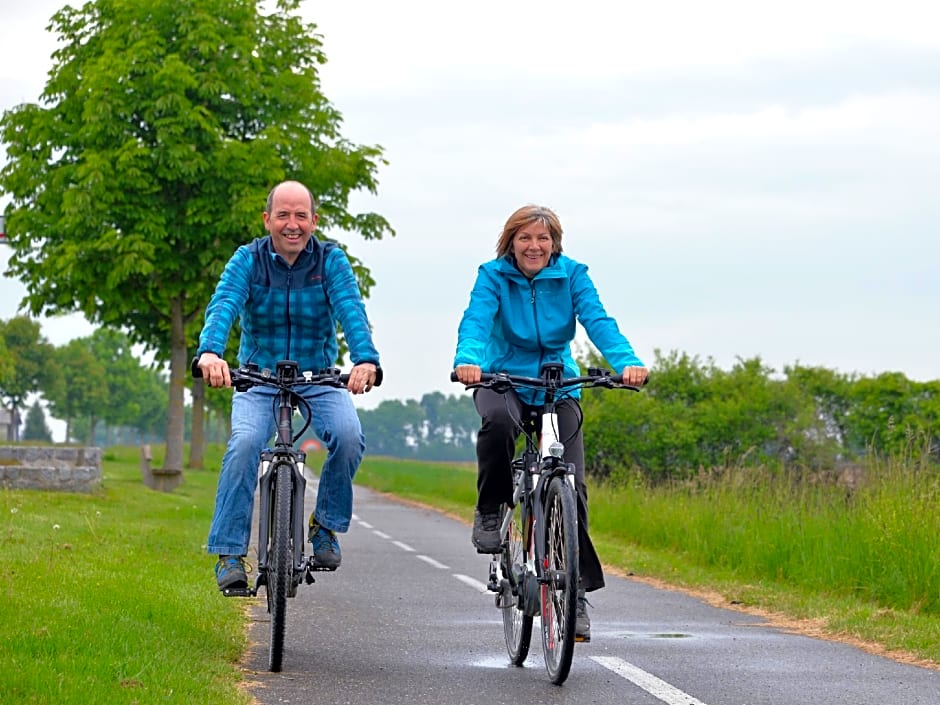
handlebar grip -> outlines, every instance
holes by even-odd
[[[194,356],[191,363],[191,374],[194,379],[198,379],[203,378],[203,374],[201,368],[198,367],[198,356]]]
[[[459,381],[456,373],[457,372],[452,370],[450,376],[450,381],[453,382],[457,382]]]

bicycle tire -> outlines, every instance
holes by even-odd
[[[578,565],[577,517],[574,490],[564,477],[556,477],[550,482],[545,499],[545,519],[543,552],[544,580],[540,586],[542,643],[545,665],[552,683],[559,685],[567,678],[571,666],[575,641],[575,629],[578,582],[579,578]]]
[[[269,670],[273,672],[281,671],[286,627],[287,598],[291,587],[293,564],[291,538],[291,515],[292,469],[288,463],[278,463],[274,469],[272,496],[272,523],[269,534],[270,538],[270,547],[268,553],[268,578],[266,588],[271,627],[270,631]]]
[[[501,566],[503,575],[500,585],[500,606],[504,629],[504,636],[511,664],[522,667],[529,653],[533,624],[533,616],[523,611],[518,595],[524,588],[521,579],[524,567],[531,556],[531,527],[526,527],[523,515],[523,502],[519,501],[515,507],[505,506],[505,511],[513,512],[508,534],[502,553]]]

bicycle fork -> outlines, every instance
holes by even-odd
[[[291,450],[292,463],[274,451],[266,450],[262,452],[260,467],[260,492],[258,548],[258,575],[254,592],[265,582],[268,559],[268,550],[271,528],[269,519],[273,510],[271,503],[275,478],[288,480],[292,483],[291,501],[292,575],[290,596],[294,596],[296,587],[304,577],[308,584],[314,582],[303,554],[304,540],[304,502],[306,483],[304,475],[305,455],[303,451]],[[275,474],[275,469],[281,470]]]

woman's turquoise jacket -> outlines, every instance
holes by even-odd
[[[582,325],[591,342],[619,375],[626,366],[643,366],[628,340],[621,332],[615,320],[607,314],[585,265],[562,254],[555,254],[545,267],[530,280],[517,268],[511,255],[495,259],[481,265],[459,328],[454,366],[467,364],[478,365],[485,372],[503,372],[537,378],[544,363],[563,363],[566,378],[582,374],[571,353],[571,345],[576,333],[576,321]],[[541,394],[523,392],[519,395],[527,404],[539,404]]]

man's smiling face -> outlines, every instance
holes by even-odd
[[[263,214],[265,227],[272,237],[272,241],[275,251],[287,260],[289,264],[293,264],[299,255],[306,247],[318,221],[318,214],[314,212],[310,194],[302,184],[289,182],[279,186],[273,195],[271,210]]]

